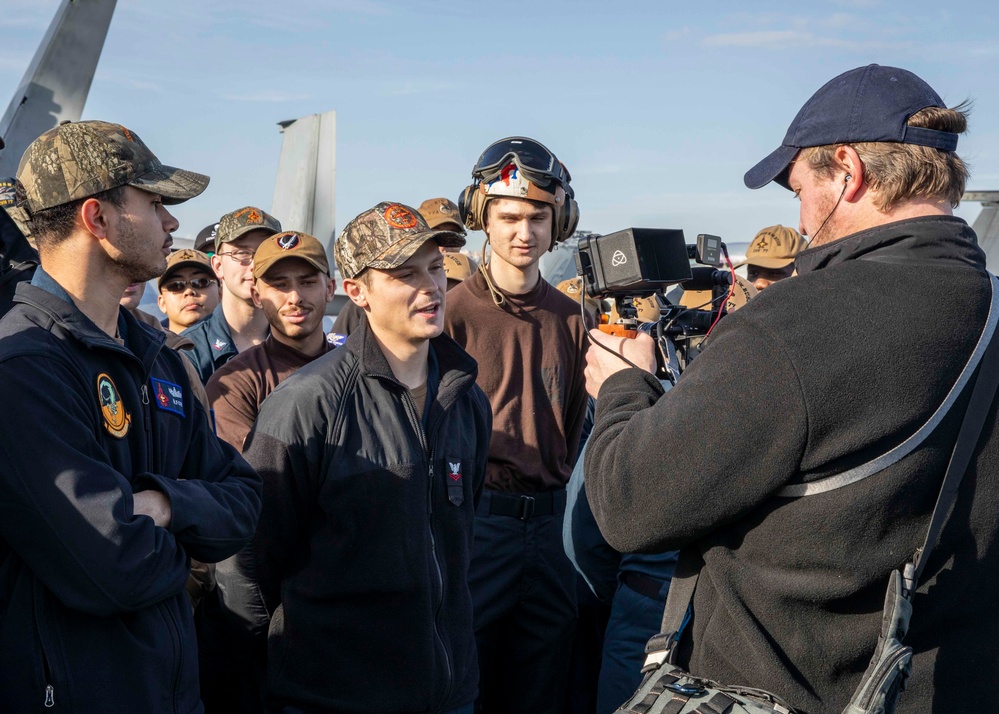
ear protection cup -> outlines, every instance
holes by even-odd
[[[475,222],[475,215],[472,209],[472,203],[474,199],[474,195],[478,192],[478,183],[477,181],[464,189],[457,203],[459,212],[459,217],[468,229],[473,231],[481,229],[481,221],[478,221],[474,227],[470,221]]]
[[[571,237],[577,227],[579,219],[579,214],[578,203],[572,198],[567,197],[564,205],[561,210],[561,216],[556,215],[558,228],[558,234],[556,238],[558,242],[564,241]]]

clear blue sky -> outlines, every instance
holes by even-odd
[[[973,166],[972,189],[999,189],[999,27],[993,3],[856,0],[803,3],[677,2],[642,0],[495,3],[439,0],[174,0],[168,3],[119,0],[84,115],[130,126],[167,163],[212,175],[205,195],[177,208],[181,235],[190,236],[222,213],[250,203],[270,208],[281,139],[276,122],[333,109],[337,111],[337,230],[359,212],[386,198],[414,204],[437,194],[457,198],[479,153],[490,141],[512,134],[530,135],[548,145],[570,169],[583,216],[579,227],[604,233],[629,226],[683,228],[690,239],[699,232],[717,233],[730,242],[748,241],[758,228],[776,223],[797,226],[797,204],[788,192],[772,185],[756,192],[743,188],[742,173],[779,144],[798,107],[824,82],[843,71],[872,62],[905,67],[925,78],[952,105],[971,97],[975,103],[970,129],[957,150]],[[0,102],[6,105],[58,5],[58,0],[7,1],[0,13]],[[973,221],[978,205],[961,206],[958,214]]]

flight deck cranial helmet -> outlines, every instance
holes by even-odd
[[[480,156],[473,169],[473,183],[465,189],[459,201],[460,216],[469,230],[483,230],[485,223],[485,212],[488,201],[497,197],[535,200],[551,205],[554,214],[551,250],[556,244],[569,238],[577,226],[579,214],[570,183],[571,179],[568,171],[552,152],[539,142],[525,137],[509,137],[491,144]]]

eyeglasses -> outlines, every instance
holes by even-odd
[[[511,137],[496,142],[487,148],[482,154],[473,169],[473,176],[487,181],[493,179],[510,163],[514,163],[533,182],[544,185],[554,179],[565,185],[571,180],[564,166],[547,147],[534,140],[523,137]]]
[[[173,280],[162,285],[160,288],[172,293],[183,293],[189,285],[193,290],[204,290],[213,284],[217,284],[216,280],[203,277],[201,278],[194,278],[190,280]]]
[[[218,252],[215,255],[222,256],[229,256],[241,265],[246,266],[252,262],[254,254],[254,251],[243,249],[234,251]]]

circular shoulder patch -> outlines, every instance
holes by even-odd
[[[385,209],[384,214],[385,219],[389,226],[399,229],[410,229],[418,226],[418,221],[415,215],[408,209],[404,206],[397,204],[392,204]]]
[[[128,432],[131,420],[131,416],[127,413],[121,400],[120,393],[110,376],[105,373],[100,373],[97,378],[97,388],[100,407],[106,430],[116,438],[124,438]]]

